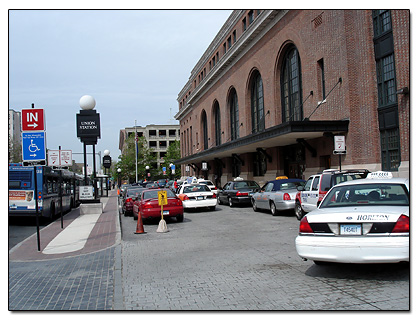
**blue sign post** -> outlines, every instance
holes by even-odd
[[[28,162],[44,160],[45,162],[46,157],[45,132],[22,132],[22,154],[24,162]]]

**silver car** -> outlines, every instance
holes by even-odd
[[[273,216],[279,214],[279,211],[293,210],[295,206],[295,198],[297,191],[297,187],[305,185],[305,181],[301,179],[280,179],[278,180],[273,180],[268,182],[262,187],[260,191],[254,194],[251,200],[254,211],[265,210],[270,210]]]

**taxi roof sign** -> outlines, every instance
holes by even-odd
[[[389,179],[393,178],[393,176],[391,172],[379,171],[375,172],[373,172],[368,174],[367,177],[369,179]]]
[[[279,176],[275,178],[277,179],[276,180],[284,179],[288,179],[288,177],[286,176]]]

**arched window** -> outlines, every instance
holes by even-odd
[[[220,110],[219,103],[216,101],[214,105],[213,112],[214,119],[215,141],[215,145],[217,146],[221,145],[221,123]]]
[[[237,94],[235,89],[233,89],[230,94],[229,98],[230,114],[231,134],[231,140],[235,140],[235,139],[239,138],[239,114],[238,101]]]
[[[292,46],[287,52],[284,59],[281,71],[281,89],[283,122],[292,121],[300,121],[303,119],[302,98],[301,73],[300,57],[296,47]]]
[[[203,148],[204,150],[208,149],[208,135],[207,120],[207,116],[205,111],[203,109],[202,113],[201,124],[202,128],[203,144]]]
[[[261,75],[257,71],[253,78],[251,86],[251,107],[252,129],[252,133],[263,131],[265,128],[264,107],[263,92],[263,85]]]

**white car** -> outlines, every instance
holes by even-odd
[[[329,191],[317,209],[307,214],[300,222],[299,234],[295,241],[297,254],[305,260],[309,259],[320,265],[327,262],[352,263],[386,263],[409,262],[409,180],[404,178],[392,178],[392,173],[382,172],[370,173],[367,178],[338,184]]]
[[[177,192],[177,196],[181,199],[183,203],[184,209],[201,208],[208,207],[212,210],[215,210],[217,203],[217,197],[215,193],[213,193],[207,185],[203,184],[195,183],[197,184],[186,184],[181,187]]]
[[[217,195],[218,194],[218,190],[216,186],[214,185],[212,181],[203,179],[198,179],[198,183],[207,185],[209,187],[211,191]]]

